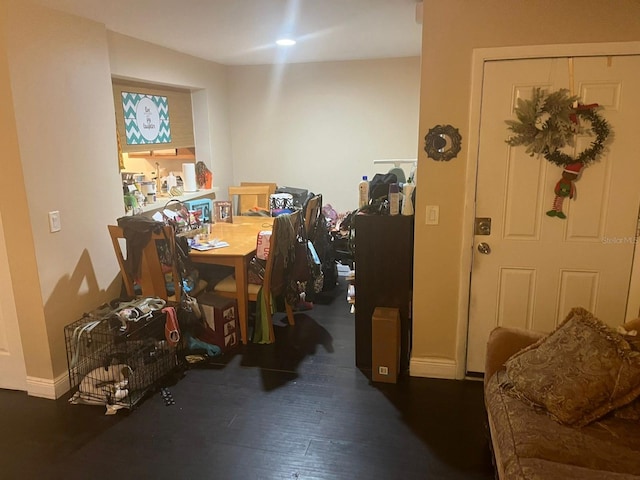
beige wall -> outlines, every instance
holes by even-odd
[[[23,238],[26,261],[30,263],[35,254],[39,281],[31,274],[32,283],[17,285],[18,277],[14,277],[14,289],[22,294],[29,294],[34,316],[19,313],[28,375],[34,389],[43,388],[58,375],[63,382],[66,366],[63,327],[110,297],[116,291],[112,286],[118,270],[111,260],[113,254],[105,226],[122,213],[112,98],[105,29],[100,25],[38,8],[32,8],[25,2],[10,2],[6,38],[16,128],[24,177],[23,200],[26,194],[28,213],[21,220],[30,224],[7,224],[7,231],[15,227],[31,232]],[[62,230],[56,233],[48,232],[48,211],[60,211]],[[20,253],[10,248],[9,257],[20,258]],[[21,202],[18,195],[13,201]]]
[[[461,270],[462,245],[460,240],[464,226],[462,220],[464,210],[466,166],[468,151],[472,53],[475,48],[528,45],[640,41],[640,2],[632,0],[605,2],[598,0],[485,0],[481,1],[459,0],[424,0],[424,9],[419,141],[420,145],[416,215],[414,290],[414,332],[412,358],[412,373],[428,376],[447,376],[464,368],[464,348],[466,340],[458,327],[459,284],[468,278],[469,273]],[[428,158],[422,149],[424,134],[436,124],[450,124],[460,129],[464,146],[457,158],[449,162],[436,162]],[[426,205],[440,205],[440,225],[427,227],[424,223]]]
[[[270,181],[282,185],[306,188],[316,193],[322,193],[324,202],[329,203],[340,213],[357,208],[357,186],[363,175],[373,176],[375,172],[387,172],[392,165],[373,165],[373,159],[416,158],[416,139],[418,123],[418,105],[420,74],[420,58],[413,57],[362,61],[332,62],[267,66],[229,67],[229,78],[231,134],[234,164],[234,181]]]

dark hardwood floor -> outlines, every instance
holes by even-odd
[[[277,341],[274,345],[251,345],[205,365],[199,364],[163,382],[176,403],[167,406],[160,391],[153,392],[133,411],[123,410],[112,416],[105,416],[103,406],[69,405],[65,398],[56,401],[34,398],[20,392],[0,391],[0,478],[5,479],[269,479],[370,479],[494,479],[480,382],[439,380],[402,376],[397,384],[372,384],[368,373],[355,368],[353,315],[349,314],[345,299],[346,287],[343,283],[308,311],[296,314],[296,327],[276,327]]]

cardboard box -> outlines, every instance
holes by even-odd
[[[376,307],[372,317],[372,380],[377,382],[396,383],[399,371],[400,359],[400,339],[401,333],[400,316],[399,309],[395,308],[381,307]]]
[[[207,292],[198,296],[198,303],[207,325],[210,329],[211,337],[209,343],[219,346],[223,352],[227,351],[232,348],[238,345],[240,335],[237,305],[237,300],[224,297],[211,292]]]

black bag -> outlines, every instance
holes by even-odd
[[[397,176],[392,173],[387,173],[385,174],[375,174],[369,185],[369,199],[373,202],[381,202],[388,198],[389,188],[390,184],[394,183],[398,183]]]
[[[125,267],[127,271],[132,277],[136,278],[140,275],[140,271],[142,259],[142,252],[144,248],[150,240],[153,233],[159,233],[163,226],[163,222],[158,222],[150,218],[139,215],[133,216],[125,216],[117,219],[118,226],[122,228],[126,241],[127,257],[125,261]]]
[[[312,243],[319,258],[321,263],[322,287],[322,291],[328,291],[334,288],[337,282],[337,268],[333,237],[330,232],[326,218],[321,214],[317,218],[309,239]],[[314,292],[308,289],[307,294],[309,299],[313,299],[313,294],[318,292]],[[317,277],[315,277],[313,283],[317,284],[315,281]]]
[[[190,247],[187,238],[183,236],[175,236],[176,258],[178,269],[182,277],[183,287],[187,292],[191,291],[197,285],[199,277],[199,273],[194,263],[189,256]]]
[[[295,257],[292,273],[292,278],[299,282],[304,282],[308,280],[310,275],[310,270],[308,252],[306,240],[296,241],[295,248]]]
[[[183,295],[187,295],[197,287],[199,279],[199,272],[194,263],[189,256],[190,247],[186,236],[176,235],[174,240],[175,248],[175,252],[170,252],[168,237],[166,243],[160,247],[160,252],[162,263],[169,265],[175,261],[178,273],[180,278],[173,280],[180,282],[182,287]]]
[[[275,193],[287,193],[292,195],[293,201],[293,206],[297,208],[302,208],[303,205],[308,196],[309,193],[307,189],[283,186],[276,189]]]
[[[248,283],[262,285],[264,281],[265,272],[266,268],[266,260],[258,259],[255,255],[251,260],[249,264],[248,271]]]

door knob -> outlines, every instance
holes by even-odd
[[[484,242],[480,242],[482,243],[479,243],[477,248],[480,253],[483,254],[487,255],[491,253],[491,249],[488,243]]]

